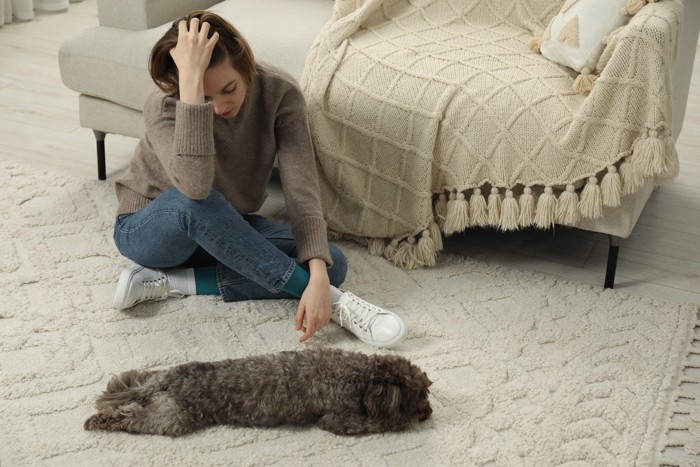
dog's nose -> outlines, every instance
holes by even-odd
[[[419,407],[420,413],[419,421],[421,421],[421,422],[426,420],[431,416],[432,412],[432,407],[431,407],[429,402],[426,400],[421,403]]]

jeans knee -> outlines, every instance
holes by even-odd
[[[201,200],[187,197],[175,187],[171,187],[160,195],[161,196],[167,198],[167,201],[173,205],[188,212],[197,211],[211,207],[218,209],[223,203],[229,204],[228,202],[222,194],[216,190],[212,188],[208,196]]]
[[[341,250],[332,244],[329,245],[330,254],[334,264],[328,269],[329,279],[332,286],[337,287],[343,284],[346,278],[348,266],[347,259]]]
[[[201,225],[203,220],[205,224],[209,221],[219,219],[223,216],[229,216],[229,219],[234,218],[242,219],[242,217],[221,193],[214,189],[212,189],[207,197],[201,200],[193,199],[186,196],[174,187],[167,190],[159,196],[166,196],[166,202],[178,212],[181,225],[183,229],[189,231],[193,223]]]

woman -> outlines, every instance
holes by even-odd
[[[343,252],[327,242],[313,151],[303,97],[292,77],[269,65],[256,64],[247,42],[233,26],[211,12],[196,11],[174,24],[156,44],[151,53],[149,71],[159,90],[148,97],[144,109],[146,135],[139,143],[128,171],[115,183],[119,203],[114,238],[120,253],[136,263],[122,272],[114,302],[115,307],[122,310],[141,302],[195,294],[220,294],[225,301],[295,297],[300,299],[295,319],[295,330],[303,332],[299,342],[305,342],[332,319],[368,344],[385,347],[395,346],[405,337],[405,325],[399,317],[338,288],[345,278],[347,266]],[[261,208],[276,157],[292,228],[251,213]]]

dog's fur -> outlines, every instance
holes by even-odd
[[[314,424],[333,433],[348,435],[405,430],[417,422],[425,420],[433,413],[428,398],[431,382],[423,371],[403,357],[386,355],[367,355],[326,348],[302,351],[290,351],[217,362],[192,362],[161,371],[128,371],[112,378],[105,391],[97,400],[98,413],[85,420],[85,430],[110,430],[178,436],[209,426],[223,424],[245,426],[270,427],[285,424],[299,425]]]

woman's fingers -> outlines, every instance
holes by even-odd
[[[310,327],[305,328],[305,332],[300,339],[300,343],[303,343],[313,336],[313,335],[316,331]]]
[[[186,34],[188,30],[188,26],[187,21],[183,19],[179,21],[178,26],[178,37],[182,37]]]
[[[326,326],[331,319],[325,320],[327,322],[322,322],[322,318],[311,313],[307,313],[306,307],[301,301],[295,317],[295,329],[298,331],[303,331],[304,333],[300,339],[301,343],[305,342],[315,334]]]
[[[298,331],[302,330],[304,325],[304,320],[306,312],[304,299],[300,300],[297,308],[297,312],[295,316],[295,329]]]
[[[209,39],[209,34],[211,27],[209,23],[205,21],[200,24],[200,19],[195,17],[190,20],[189,26],[184,19],[180,23],[179,33],[189,32],[192,37],[198,37],[202,41]]]
[[[190,33],[197,34],[199,31],[199,18],[195,17],[190,20],[190,24],[189,25],[188,30]]]
[[[213,47],[215,45],[219,38],[219,34],[218,32],[214,32],[207,42],[207,46],[209,47]]]

